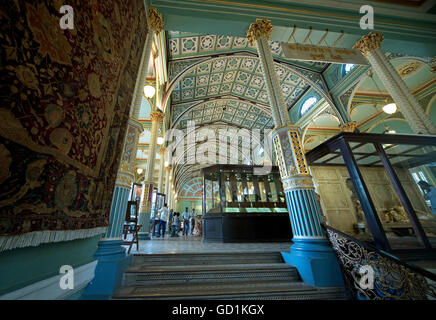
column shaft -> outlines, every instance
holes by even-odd
[[[268,19],[257,19],[256,23],[252,23],[247,33],[247,37],[250,42],[256,42],[258,52],[263,72],[275,126],[273,133],[273,142],[284,188],[293,234],[293,245],[290,253],[282,252],[282,256],[286,262],[296,267],[304,281],[315,286],[326,286],[343,285],[340,269],[334,253],[330,247],[320,224],[321,220],[321,212],[316,200],[312,178],[309,173],[300,137],[300,127],[291,125],[290,120],[276,73],[273,58],[268,43],[268,39],[272,31],[272,25]]]
[[[368,60],[376,73],[389,93],[406,120],[409,124],[413,132],[417,134],[436,134],[436,128],[432,123],[430,119],[425,113],[423,109],[410,91],[405,83],[383,52],[380,47],[384,37],[382,33],[378,32],[373,32],[364,36],[355,44],[354,48],[359,49]]]

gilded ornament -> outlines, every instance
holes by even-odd
[[[384,37],[383,33],[379,32],[372,32],[367,35],[363,36],[359,41],[357,41],[353,48],[356,49],[360,50],[362,54],[366,57],[369,53],[376,49],[380,48],[382,42],[384,38]]]
[[[161,121],[163,119],[164,115],[161,111],[152,111],[150,114],[150,119],[153,121]]]
[[[411,62],[413,63],[408,63],[402,66],[398,69],[398,72],[402,78],[403,77],[409,76],[416,72],[419,68],[420,67],[420,63],[418,62]]]
[[[355,121],[352,121],[345,123],[340,126],[341,131],[344,132],[353,132],[355,131],[357,127],[357,123]]]
[[[273,27],[270,20],[265,18],[263,19],[256,19],[256,23],[252,23],[247,31],[247,36],[248,41],[252,44],[260,38],[263,37],[269,38],[271,35],[273,28]]]
[[[162,16],[160,13],[159,14],[155,8],[149,8],[148,11],[148,21],[150,28],[154,30],[156,34],[158,34],[163,30],[164,24],[162,17]]]

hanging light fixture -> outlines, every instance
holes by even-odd
[[[397,105],[394,103],[389,103],[387,104],[382,108],[385,113],[390,114],[394,114],[397,110]]]
[[[154,87],[150,85],[145,85],[143,89],[144,93],[144,96],[149,99],[153,98],[154,96],[156,91]]]
[[[143,170],[142,168],[138,168],[137,171],[138,174],[142,174]]]
[[[165,141],[163,137],[158,137],[157,139],[157,143],[158,145],[162,145],[164,142]]]

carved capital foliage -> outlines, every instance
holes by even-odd
[[[341,131],[344,132],[354,132],[357,127],[357,123],[355,121],[351,121],[346,123],[345,123],[340,126]]]
[[[356,49],[360,50],[363,55],[366,56],[375,49],[380,48],[382,42],[384,38],[384,37],[383,33],[379,32],[372,32],[367,35],[363,36],[359,41],[357,41],[353,48]]]
[[[164,156],[166,149],[165,147],[161,147],[159,150],[159,152],[162,156],[163,154]]]
[[[164,24],[162,17],[163,16],[159,13],[158,13],[156,9],[150,7],[148,10],[148,23],[150,28],[157,34],[161,32],[163,30]]]
[[[161,111],[152,111],[150,114],[150,119],[153,121],[159,121],[159,122],[163,119],[164,115]]]
[[[266,19],[256,19],[256,22],[251,24],[248,30],[247,31],[247,38],[250,43],[253,43],[260,38],[263,37],[269,38],[271,35],[273,28],[273,27],[270,20],[265,18]]]

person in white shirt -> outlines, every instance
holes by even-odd
[[[163,207],[159,210],[160,216],[160,220],[158,228],[158,236],[159,238],[162,234],[162,238],[166,237],[165,236],[166,225],[168,217],[168,210],[167,203],[165,203]]]
[[[189,225],[189,220],[191,216],[190,212],[188,211],[188,207],[186,207],[185,210],[186,211],[182,213],[183,225],[183,230],[182,235],[188,235]]]

